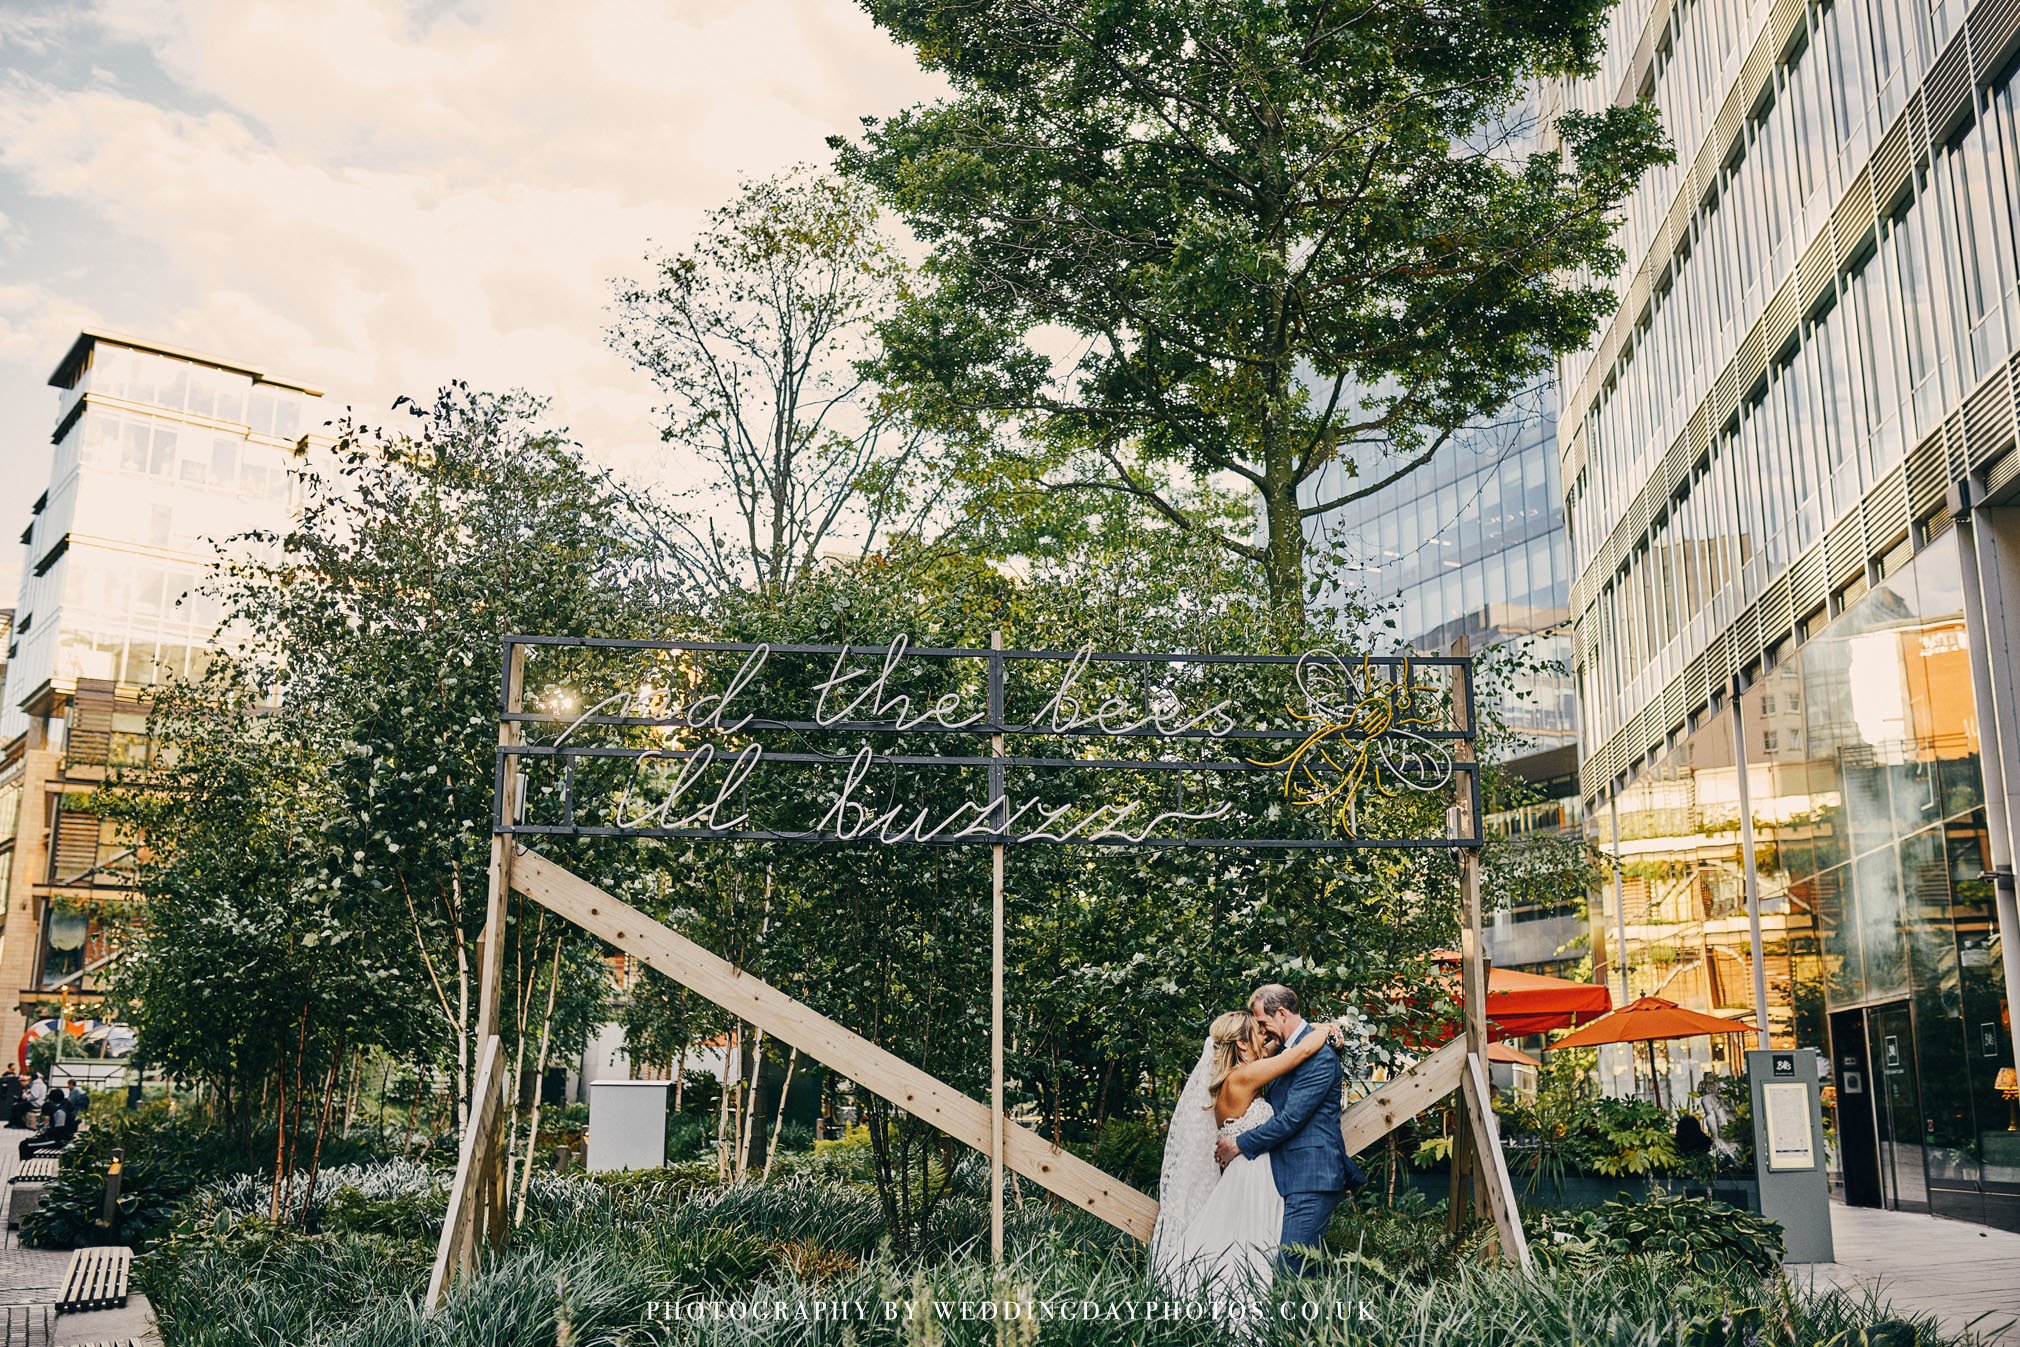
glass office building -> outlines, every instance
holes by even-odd
[[[1565,108],[1644,98],[1660,107],[1678,156],[1637,187],[1618,234],[1628,258],[1619,307],[1590,350],[1562,363],[1558,437],[1573,561],[1574,670],[1581,721],[1579,784],[1593,838],[1619,867],[1595,911],[1595,948],[1626,960],[1630,988],[1726,1015],[1755,1011],[1747,880],[1758,886],[1771,1039],[1826,1054],[1833,1173],[1846,1199],[2020,1227],[2020,1131],[2013,1130],[2011,1005],[2020,977],[2008,780],[2020,784],[2015,643],[2020,627],[2014,372],[2020,365],[2019,7],[1990,0],[1838,0],[1833,3],[1629,0],[1616,9],[1602,76],[1555,90]],[[1698,1039],[1671,1058],[1669,1088],[1686,1091],[1729,1047]]]
[[[244,364],[102,332],[80,333],[50,378],[57,402],[49,480],[26,513],[20,593],[0,689],[0,894],[7,904],[0,930],[0,1043],[16,1044],[27,1021],[67,992],[88,1000],[107,949],[92,911],[126,888],[127,851],[90,810],[90,793],[113,767],[145,765],[148,751],[145,691],[167,680],[200,674],[220,614],[215,600],[196,591],[223,544],[243,553],[238,534],[284,526],[291,514],[290,454],[317,415],[318,390]]]
[[[1541,789],[1542,802],[1493,813],[1489,825],[1504,832],[1575,829],[1580,826],[1567,602],[1570,582],[1557,462],[1554,391],[1545,387],[1459,438],[1426,467],[1339,510],[1324,521],[1322,542],[1337,545],[1367,599],[1391,606],[1400,648],[1444,654],[1463,636],[1474,650],[1520,640],[1548,669],[1510,689],[1494,711],[1521,738],[1509,768]],[[1526,906],[1492,914],[1487,946],[1497,965],[1559,974],[1573,969],[1585,955],[1581,902]],[[1310,484],[1312,499],[1328,499],[1350,485],[1336,467]]]

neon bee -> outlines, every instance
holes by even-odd
[[[1283,795],[1297,807],[1329,808],[1343,835],[1354,836],[1357,830],[1358,805],[1364,785],[1387,799],[1406,790],[1425,794],[1443,789],[1453,778],[1453,762],[1447,749],[1422,731],[1438,729],[1443,719],[1442,689],[1432,684],[1413,681],[1411,660],[1405,658],[1395,676],[1385,675],[1366,654],[1352,667],[1335,652],[1308,652],[1299,659],[1296,676],[1308,709],[1290,714],[1312,728],[1290,753],[1276,760],[1254,762],[1258,767],[1283,769]]]

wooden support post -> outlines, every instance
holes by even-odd
[[[1004,1258],[1005,1032],[1005,844],[999,834],[1007,826],[1006,786],[1001,761],[1005,753],[1004,737],[999,731],[991,738],[990,796],[1000,839],[992,846],[991,1026],[990,1050],[991,1064],[990,1200],[992,1265],[1000,1266]],[[1000,729],[1005,717],[1005,688],[1002,632],[992,631],[988,694],[991,720]]]
[[[495,1035],[484,1041],[479,1058],[470,1116],[463,1132],[458,1161],[423,1307],[430,1312],[439,1307],[451,1280],[467,1275],[475,1268],[479,1246],[493,1241],[490,1223],[502,1223],[503,1207],[492,1199],[499,1176],[498,1127],[502,1091],[499,1039]]]
[[[1472,1159],[1474,1144],[1468,1114],[1456,1094],[1453,1098],[1452,1129],[1449,1162],[1447,1217],[1447,1230],[1455,1234],[1472,1219],[1473,1207]],[[1463,1037],[1457,1042],[1464,1043]]]
[[[503,988],[506,914],[516,842],[512,836],[493,831],[488,879],[486,917],[478,949],[479,985],[474,1043],[480,1047],[499,1038]],[[507,1176],[503,1172],[502,1135],[494,1135],[480,1148],[484,1161],[473,1199],[483,1210],[478,1225],[486,1242],[502,1247],[510,1227],[505,1220]],[[522,709],[526,646],[512,642],[506,649],[501,706],[505,712],[516,713]],[[509,823],[518,817],[520,774],[515,760],[500,754],[500,776],[496,784],[500,819]],[[518,745],[523,738],[519,722],[501,719],[498,740],[501,748]],[[471,1118],[484,1110],[475,1087],[471,1097]],[[492,1127],[503,1130],[505,1115],[492,1110]],[[502,1081],[493,1081],[493,1092],[502,1089]]]
[[[516,848],[511,836],[494,831],[489,868],[486,919],[479,945],[479,994],[475,1043],[481,1045],[498,1032],[503,980],[505,905],[511,886],[512,864]],[[502,705],[506,712],[517,713],[522,709],[525,656],[525,646],[511,644],[505,663]],[[519,774],[515,760],[501,756],[501,775],[495,786],[499,796],[499,818],[508,822],[517,818]],[[518,745],[523,737],[518,722],[501,720],[498,737],[501,749]]]
[[[1532,1263],[1515,1196],[1492,1105],[1491,1092],[1483,1057],[1467,1055],[1462,1085],[1463,1113],[1468,1119],[1475,1142],[1476,1173],[1484,1190],[1495,1227],[1498,1249],[1503,1259],[1529,1271]]]
[[[1461,917],[1461,991],[1463,1002],[1463,1036],[1467,1054],[1485,1060],[1488,1043],[1485,1009],[1488,982],[1479,880],[1479,848],[1467,845],[1458,852]],[[1485,1177],[1473,1162],[1480,1140],[1472,1120],[1462,1107],[1455,1114],[1450,1217],[1455,1226],[1485,1214]],[[1453,654],[1464,661],[1454,667],[1453,718],[1456,729],[1473,731],[1473,683],[1468,641],[1463,636],[1454,643]],[[1476,771],[1466,771],[1460,778],[1463,788],[1453,816],[1462,837],[1478,837],[1483,823],[1477,814],[1478,780]],[[1454,759],[1463,766],[1477,762],[1471,738],[1455,741]]]
[[[513,869],[516,890],[777,1039],[838,1072],[975,1150],[987,1151],[994,1129],[988,1106],[941,1081],[691,941],[536,852],[522,850]],[[1141,1240],[1148,1241],[1155,1223],[1157,1202],[1023,1127],[1002,1122],[1004,1166]]]

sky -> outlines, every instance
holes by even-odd
[[[603,344],[611,278],[638,272],[648,248],[680,247],[743,178],[828,159],[825,138],[943,91],[848,0],[471,0],[467,3],[277,0],[5,0],[0,6],[0,532],[12,535],[46,482],[56,394],[45,381],[80,326],[105,327],[241,361],[327,390],[326,404],[378,423],[396,395],[424,395],[452,377],[489,389],[523,388],[552,399],[552,416],[601,460],[640,476],[664,469],[649,383]],[[17,557],[0,550],[0,606],[11,600]]]

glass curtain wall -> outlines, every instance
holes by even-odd
[[[1829,1090],[1833,1166],[1844,1159],[1840,1127],[1867,1128],[1870,1152],[1887,1167],[1879,1189],[1887,1203],[2020,1227],[2020,1133],[1995,1082],[2013,1050],[1989,882],[1978,737],[1956,536],[1949,533],[1898,564],[1760,676],[1740,699],[1757,855],[1772,1043],[1827,1048],[1840,1066],[1849,1038],[1865,1060]],[[1619,796],[1622,904],[1608,886],[1601,939],[1610,950],[1624,924],[1631,993],[1662,996],[1699,1010],[1751,1019],[1753,1002],[1731,702],[1706,715]],[[1665,1093],[1688,1092],[1706,1071],[1722,1069],[1734,1045],[1699,1039],[1674,1045]],[[1858,1109],[1837,1107],[1844,1088],[1871,1093]],[[1615,852],[1607,814],[1598,814],[1596,841]],[[1612,1063],[1610,1087],[1628,1089],[1628,1063]]]

